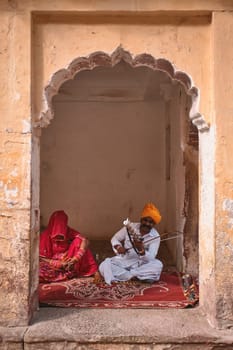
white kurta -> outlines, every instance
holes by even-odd
[[[127,231],[125,227],[124,227],[114,235],[111,240],[112,247],[115,252],[114,246],[119,245],[123,245],[126,249],[131,248],[124,254],[122,254],[106,259],[100,264],[99,269],[100,272],[104,278],[106,283],[109,284],[114,281],[125,281],[129,280],[134,277],[136,277],[141,280],[148,280],[148,279],[156,281],[159,280],[163,265],[161,261],[156,258],[160,243],[160,238],[159,234],[156,229],[152,228],[150,232],[143,236],[144,240],[145,255],[139,256],[132,247]],[[139,231],[140,223],[133,223],[131,224],[134,229]],[[153,238],[157,238],[147,243],[145,243]]]

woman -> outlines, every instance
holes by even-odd
[[[39,280],[44,283],[62,281],[77,277],[87,277],[95,274],[98,269],[98,267],[91,252],[88,248],[88,240],[79,233],[68,226],[68,217],[64,211],[56,211],[51,215],[47,229],[41,233],[40,240],[40,246],[39,251],[40,257]]]

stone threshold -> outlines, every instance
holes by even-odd
[[[211,327],[198,307],[193,309],[90,309],[42,308],[37,313],[31,325],[26,327],[0,327],[0,349],[22,349],[26,350],[37,349],[49,349],[52,344],[61,344],[57,349],[76,349],[73,345],[80,345],[85,344],[85,348],[93,349],[94,343],[98,349],[101,343],[104,350],[108,344],[117,345],[121,344],[126,349],[130,349],[129,345],[138,345],[139,349],[146,344],[157,350],[155,344],[187,344],[196,344],[208,345],[208,349],[229,349],[233,349],[233,330],[219,330]]]

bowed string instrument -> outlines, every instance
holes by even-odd
[[[156,237],[153,237],[144,241],[144,239],[140,232],[133,227],[132,224],[128,218],[127,219],[123,221],[123,225],[126,227],[130,241],[132,245],[132,247],[127,249],[127,251],[133,249],[138,253],[136,248],[135,250],[135,247],[134,242],[143,242],[143,244],[146,244],[158,239],[160,239],[160,243],[161,242],[182,237],[183,233],[184,232],[178,231],[176,231],[164,233],[163,234]]]

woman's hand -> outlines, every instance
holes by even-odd
[[[55,270],[59,270],[63,268],[62,263],[62,261],[60,260],[53,259],[49,259],[49,265]]]
[[[62,267],[67,271],[68,271],[73,268],[74,265],[79,261],[78,257],[74,257],[72,258],[68,258],[64,261],[62,263]]]

